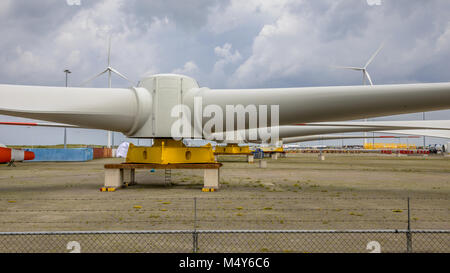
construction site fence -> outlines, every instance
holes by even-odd
[[[427,253],[450,252],[450,230],[165,230],[161,231],[154,230],[150,231],[71,231],[49,232],[0,232],[0,252],[5,253],[125,253],[133,253],[286,253],[290,252],[301,253],[400,253],[423,252]]]

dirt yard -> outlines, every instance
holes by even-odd
[[[138,185],[111,192],[100,192],[104,177],[103,165],[107,163],[120,163],[122,159],[106,159],[80,163],[18,163],[16,168],[0,165],[0,231],[110,230],[140,230],[193,229],[194,223],[198,229],[405,229],[407,225],[407,197],[410,197],[412,229],[450,229],[450,158],[439,156],[421,157],[409,156],[397,157],[390,155],[350,155],[326,154],[326,161],[319,161],[316,154],[289,154],[288,158],[281,158],[277,160],[267,159],[267,169],[260,169],[257,164],[248,164],[243,157],[219,157],[224,165],[221,170],[221,189],[216,192],[201,192],[203,176],[202,170],[172,170],[172,186],[164,186],[164,170],[138,170],[136,174]]]

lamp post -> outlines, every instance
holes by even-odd
[[[65,85],[67,89],[68,86],[68,74],[73,73],[70,70],[66,69],[64,70],[65,76]],[[68,148],[67,147],[67,128],[64,128],[64,149]]]
[[[423,136],[423,148],[425,151],[425,146],[426,142],[425,144],[425,138],[427,137]],[[425,120],[425,112],[423,112],[423,120]]]

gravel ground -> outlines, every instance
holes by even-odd
[[[218,157],[224,164],[221,170],[221,189],[216,192],[201,192],[203,176],[202,170],[172,170],[172,186],[164,186],[164,170],[156,170],[153,174],[147,170],[137,170],[136,175],[138,185],[111,192],[100,192],[104,177],[103,165],[107,163],[120,163],[122,159],[104,159],[78,163],[47,163],[37,162],[17,163],[15,168],[0,165],[0,231],[103,230],[168,230],[191,229],[195,226],[199,229],[389,229],[393,228],[404,229],[407,225],[407,197],[410,197],[412,229],[450,229],[450,158],[441,156],[418,157],[414,156],[397,157],[390,155],[326,154],[326,161],[319,161],[316,154],[289,154],[287,158],[275,160],[267,159],[267,169],[260,169],[257,164],[247,164],[244,157]],[[196,219],[194,213],[194,197],[197,209]]]

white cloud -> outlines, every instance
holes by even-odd
[[[407,0],[383,1],[381,6],[369,6],[365,0],[333,0],[303,1],[293,0],[269,1],[259,0],[220,2],[201,0],[182,4],[178,1],[145,1],[121,0],[83,1],[80,7],[57,5],[52,1],[0,0],[0,36],[0,83],[23,84],[64,85],[64,68],[71,68],[70,83],[77,84],[99,72],[106,67],[108,35],[112,32],[112,66],[136,82],[144,75],[171,72],[193,75],[202,85],[210,87],[274,87],[361,84],[361,74],[329,68],[330,65],[363,65],[382,41],[386,41],[386,46],[369,67],[371,76],[375,84],[416,82],[450,81],[450,27],[446,10],[450,10],[450,1],[411,1]],[[113,77],[113,86],[127,86],[128,83]],[[96,86],[106,86],[106,77],[92,83]]]
[[[241,65],[237,69],[233,77],[236,85],[242,84],[246,85],[250,84],[261,83],[268,79],[275,77],[291,76],[295,74],[304,59],[310,56],[310,52],[301,50],[303,48],[307,48],[311,43],[314,38],[314,29],[308,28],[308,24],[300,17],[297,17],[290,14],[284,14],[273,24],[264,25],[259,34],[254,40],[252,48],[252,55]]]
[[[450,51],[448,34],[449,30],[448,22],[436,14],[439,7],[434,1],[425,9],[415,8],[408,12],[408,16],[403,15],[404,9],[395,9],[397,3],[386,4],[377,9],[351,6],[351,1],[335,1],[330,5],[322,7],[315,6],[318,2],[303,2],[297,9],[281,12],[273,22],[265,24],[253,41],[250,53],[229,79],[229,86],[238,87],[263,87],[281,85],[327,85],[360,84],[361,78],[359,74],[332,69],[330,65],[347,65],[358,66],[363,65],[380,44],[385,40],[387,45],[376,58],[369,68],[375,84],[390,83],[404,83],[422,81],[424,67],[436,69],[436,72],[441,73],[439,67],[449,65],[438,61],[439,56],[450,56]],[[426,74],[435,75],[426,69]],[[429,20],[436,20],[431,25]]]
[[[5,16],[10,10],[12,0],[4,0],[0,1],[0,16]]]
[[[214,50],[215,55],[220,58],[214,63],[213,70],[210,77],[213,79],[215,86],[219,85],[223,86],[226,82],[227,75],[227,71],[234,69],[235,65],[242,59],[242,57],[238,50],[234,50],[234,53],[232,48],[232,44],[226,42],[222,47],[218,46],[215,47]]]
[[[183,68],[179,68],[172,71],[172,73],[185,75],[192,76],[196,73],[198,72],[198,68],[194,61],[189,61],[184,64]]]
[[[265,22],[270,21],[277,17],[288,9],[288,4],[296,1],[290,0],[267,1],[265,0],[249,0],[245,1],[239,0],[231,0],[229,5],[224,9],[220,6],[211,9],[208,15],[208,20],[207,29],[213,33],[220,34],[240,27],[248,24],[252,21],[258,21]]]
[[[232,50],[232,46],[230,43],[226,43],[221,47],[218,46],[214,48],[215,55],[219,57],[220,57],[220,59],[216,64],[217,66],[220,62],[220,66],[222,66],[231,63],[235,63],[240,60],[242,59],[241,55],[238,50],[235,50],[233,54]]]
[[[377,5],[378,6],[382,4],[382,1],[380,0],[366,0],[368,5],[373,6],[373,5]]]

